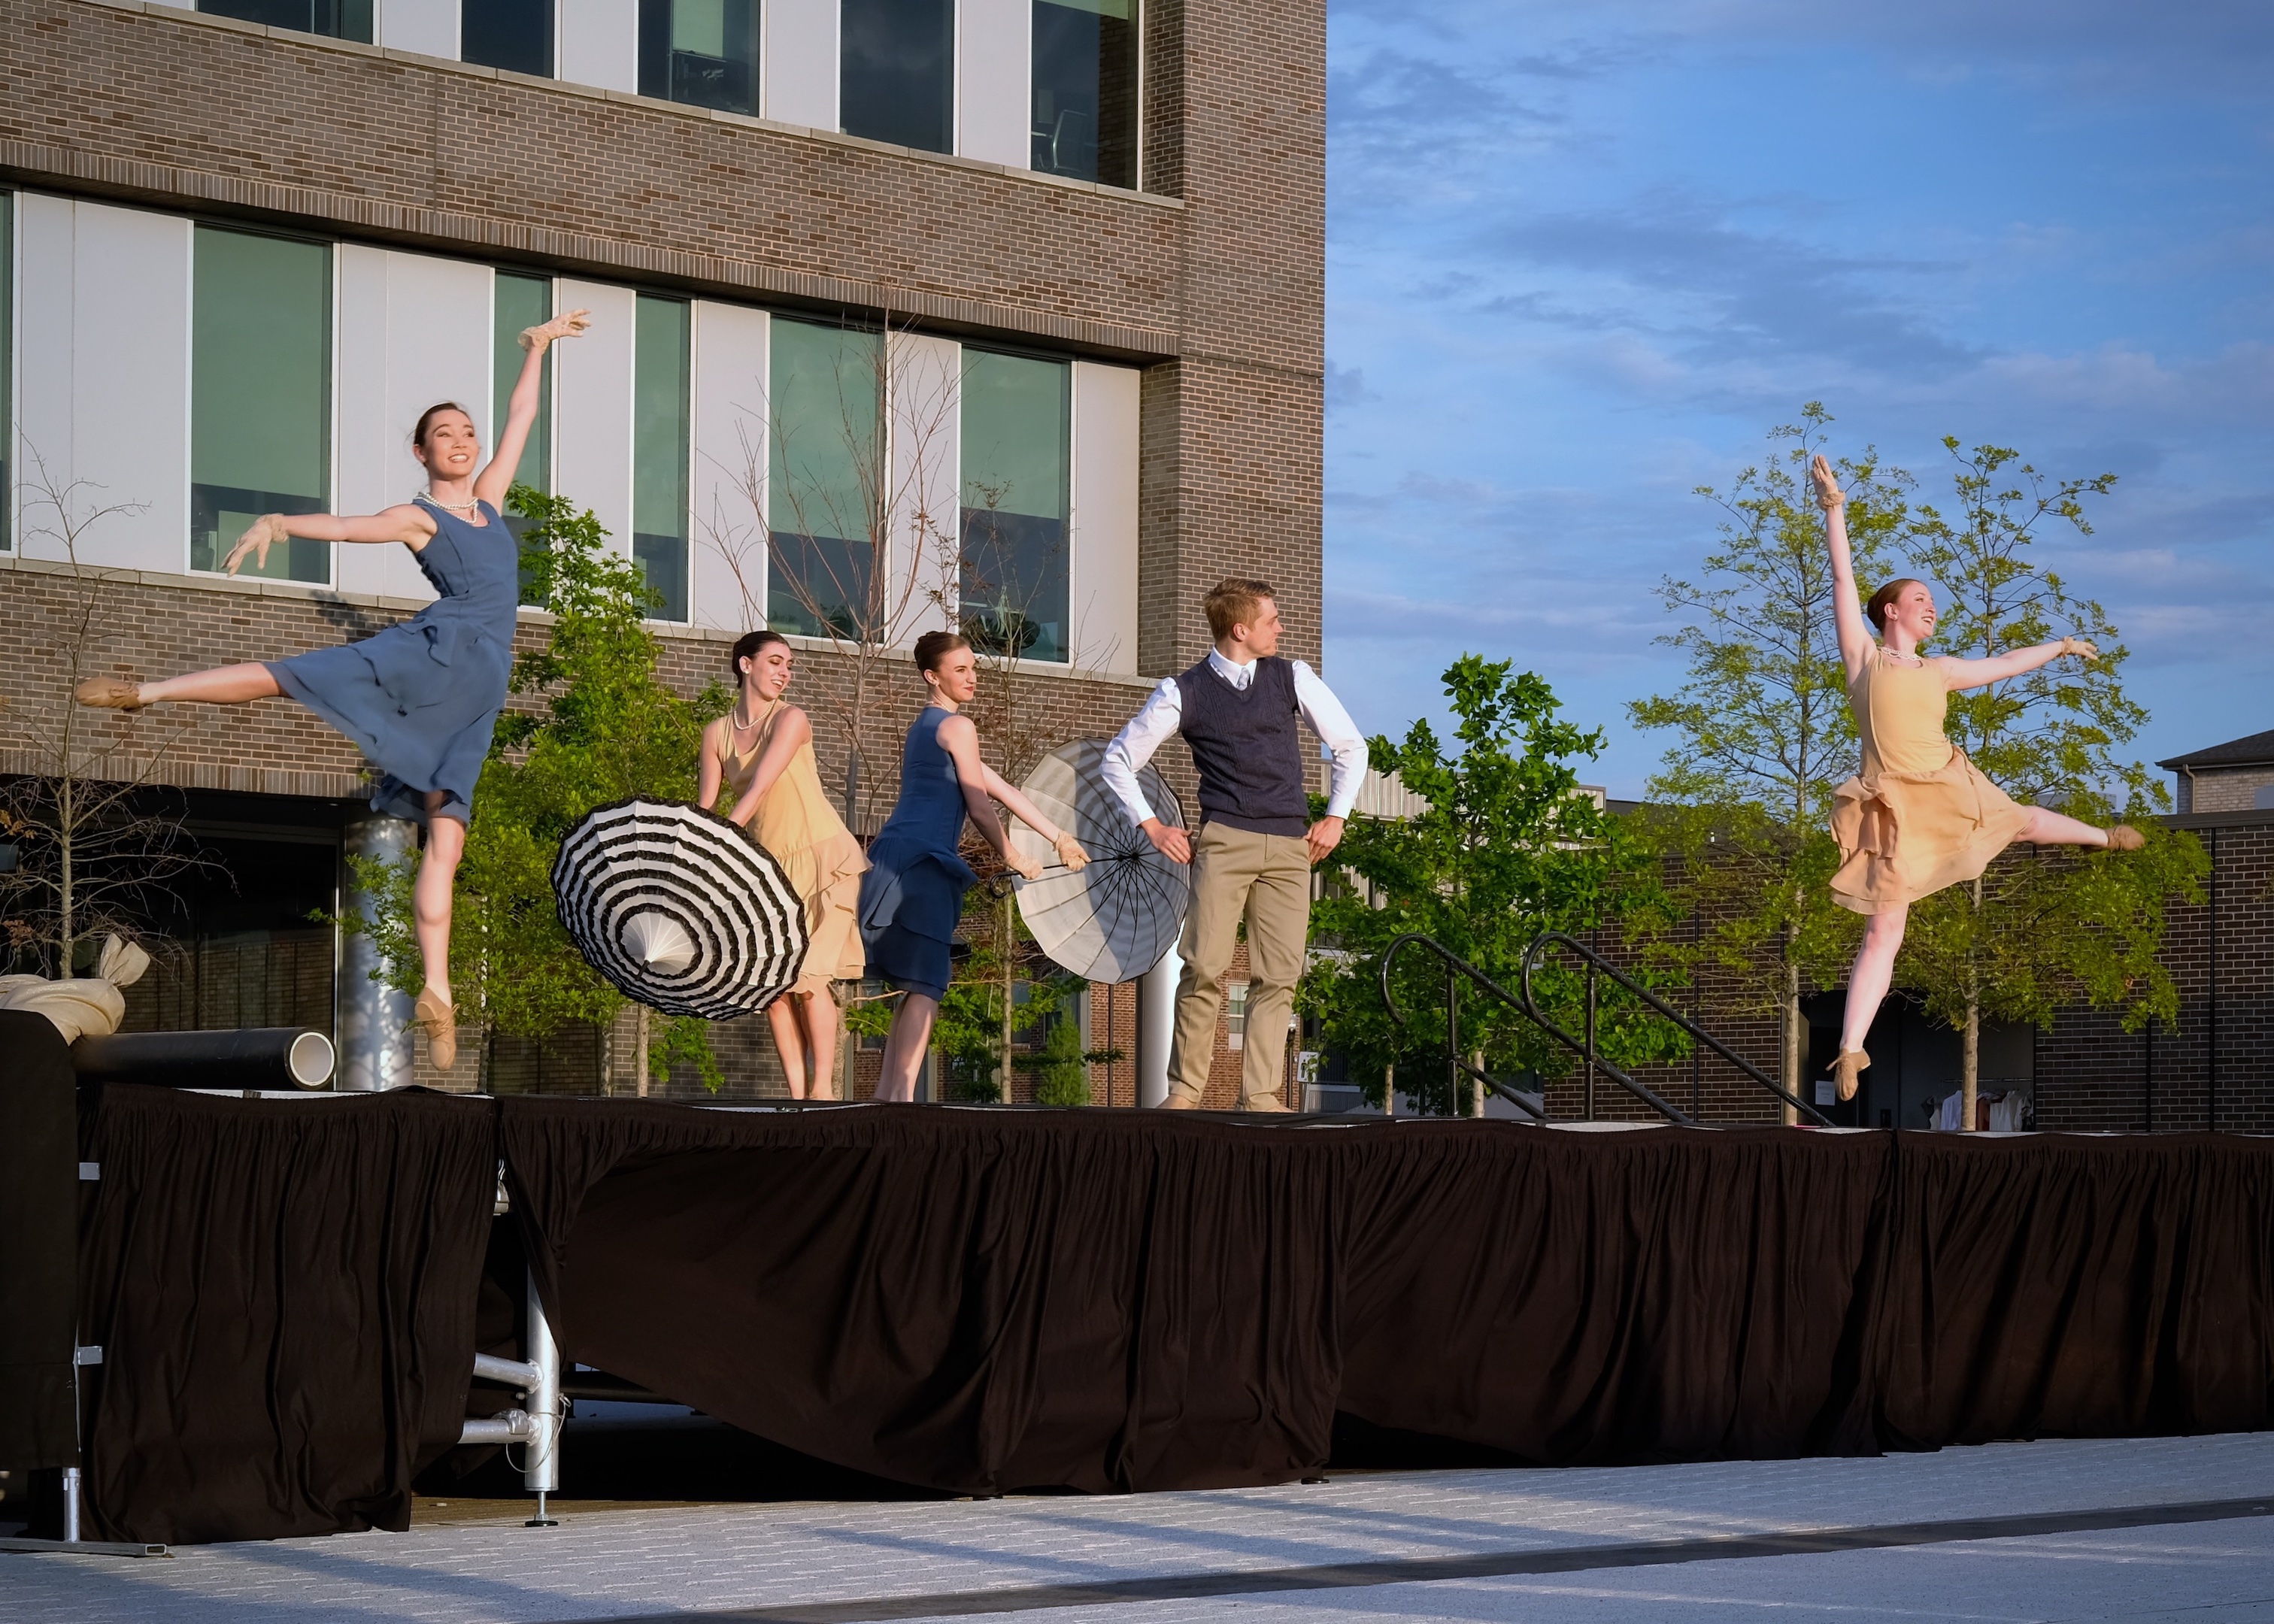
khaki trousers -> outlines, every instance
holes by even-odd
[[[1241,1101],[1279,1094],[1288,1024],[1306,945],[1312,876],[1304,837],[1261,834],[1210,822],[1193,840],[1193,897],[1178,948],[1182,958],[1170,1064],[1171,1091],[1198,1102],[1206,1090],[1227,970],[1232,963],[1243,915],[1246,924],[1251,975],[1245,1024]]]

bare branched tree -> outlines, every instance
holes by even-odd
[[[79,553],[87,533],[109,519],[144,511],[147,503],[100,500],[101,486],[82,478],[59,482],[36,448],[26,445],[32,473],[17,486],[27,538],[45,538],[62,553],[64,603],[51,614],[52,637],[26,706],[7,717],[11,776],[0,784],[0,836],[10,859],[0,869],[0,914],[5,917],[9,955],[57,977],[72,974],[78,944],[113,932],[133,940],[169,883],[195,870],[221,868],[200,851],[179,816],[154,809],[156,775],[163,756],[186,729],[157,734],[139,717],[84,711],[73,701],[73,689],[94,668],[110,621],[103,608],[117,572],[86,564]]]
[[[847,756],[840,799],[847,823],[856,830],[873,829],[881,776],[870,769],[890,745],[884,665],[926,628],[956,623],[957,562],[953,453],[959,390],[949,369],[888,312],[877,328],[848,328],[870,337],[866,362],[841,363],[835,376],[836,415],[818,425],[794,422],[769,397],[768,411],[746,413],[733,463],[720,468],[740,499],[741,516],[730,519],[720,501],[697,518],[698,538],[719,556],[738,584],[745,624],[768,625],[777,605],[787,606],[799,633],[826,640],[846,664],[851,688],[844,705],[809,707],[809,714],[838,733]],[[808,477],[807,470],[826,460],[850,476],[841,480]],[[752,417],[764,425],[756,437],[747,428]]]

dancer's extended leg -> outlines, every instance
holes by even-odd
[[[232,703],[279,695],[282,690],[266,664],[245,663],[141,684],[140,695],[143,704],[169,702]]]
[[[427,840],[413,885],[414,925],[423,960],[425,988],[414,1009],[414,1019],[427,1028],[431,1056],[439,1069],[449,1070],[456,1058],[455,1015],[449,978],[449,951],[455,873],[466,843],[466,825],[458,819],[438,814],[443,793],[428,792]]]
[[[810,1097],[808,1084],[808,1059],[796,1005],[799,1001],[794,991],[777,997],[766,1009],[769,1026],[792,1098],[802,1100]]]
[[[906,993],[891,1027],[875,1098],[882,1101],[913,1101],[915,1084],[938,1009],[938,1002],[925,994]]]
[[[2040,807],[2029,808],[2029,822],[2018,838],[2031,843],[2104,847],[2112,846],[2111,831],[2102,829]]]
[[[1841,1055],[1861,1053],[1873,1019],[1891,985],[1894,963],[1902,942],[1908,917],[1908,905],[1900,905],[1869,917],[1862,944],[1851,970],[1840,1045]]]

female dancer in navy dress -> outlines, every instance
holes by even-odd
[[[890,1031],[875,1098],[885,1101],[912,1101],[918,1069],[951,974],[950,950],[966,891],[976,877],[957,852],[967,816],[1010,867],[1029,881],[1040,877],[1041,867],[1013,848],[993,803],[998,801],[1052,844],[1060,861],[1078,871],[1089,859],[1074,838],[1043,818],[1026,797],[983,763],[975,726],[960,710],[977,694],[976,663],[968,640],[957,634],[936,630],[918,639],[915,652],[930,701],[906,736],[899,801],[869,852],[870,869],[862,878],[860,918],[869,969],[905,994]]]
[[[448,962],[453,887],[478,778],[508,688],[517,602],[518,547],[498,513],[538,411],[544,353],[553,341],[584,332],[588,313],[580,309],[521,334],[524,359],[492,459],[477,475],[480,445],[471,415],[452,402],[423,412],[411,436],[411,452],[427,472],[427,488],[413,500],[368,516],[270,514],[254,522],[223,565],[233,575],[249,554],[264,566],[269,547],[288,538],[408,545],[440,598],[415,617],[359,642],[270,662],[241,664],[149,683],[94,678],[78,686],[79,703],[132,710],[166,701],[235,703],[284,694],[299,701],[357,744],[380,775],[373,808],[425,825],[425,850],[414,885],[414,915],[425,980],[413,1017],[426,1030],[433,1062],[445,1071],[455,1063],[456,1034]]]

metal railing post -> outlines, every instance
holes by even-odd
[[[1457,1016],[1458,982],[1457,974],[1449,962],[1446,979],[1448,1002],[1447,1015],[1448,1079],[1448,1116],[1457,1116],[1460,1075]]]
[[[536,1368],[536,1380],[528,1392],[526,1401],[532,1430],[525,1450],[524,1486],[538,1492],[537,1514],[525,1525],[534,1527],[557,1526],[557,1521],[546,1514],[546,1497],[559,1488],[559,1455],[561,1398],[559,1348],[549,1326],[532,1269],[526,1288],[527,1335],[524,1346],[527,1362]]]
[[[1596,1118],[1596,1086],[1598,994],[1595,967],[1592,961],[1587,965],[1585,1006],[1585,1119],[1592,1124]]]

